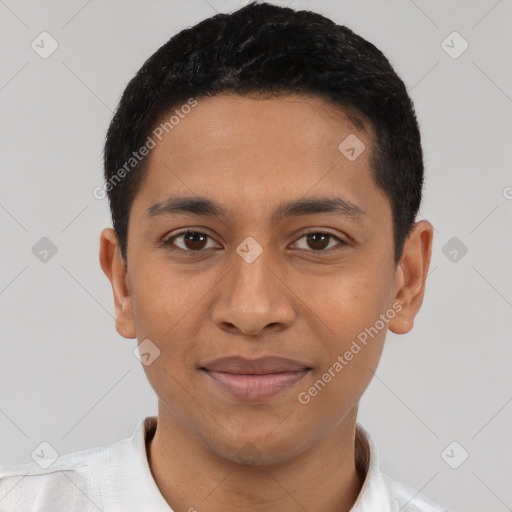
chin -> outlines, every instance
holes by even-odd
[[[252,428],[248,427],[242,430],[231,430],[231,436],[224,430],[218,433],[217,439],[210,438],[203,441],[213,453],[229,461],[251,467],[274,465],[287,461],[305,451],[314,443],[307,437],[301,427],[301,431],[293,432],[287,426],[287,433],[276,428],[276,422],[266,424],[265,429],[261,426]]]

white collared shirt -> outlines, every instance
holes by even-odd
[[[130,437],[107,446],[84,450],[59,457],[46,468],[40,467],[48,464],[34,462],[11,466],[0,467],[0,511],[5,512],[74,511],[79,512],[140,512],[144,511],[159,512],[173,512],[161,494],[152,476],[146,454],[146,436],[155,430],[157,417],[151,416],[139,421]],[[449,512],[433,503],[413,489],[391,479],[380,471],[377,448],[368,433],[358,424],[362,439],[366,439],[369,456],[368,470],[359,497],[350,512]],[[195,508],[200,512],[201,506],[197,503]],[[194,509],[194,502],[189,507]]]

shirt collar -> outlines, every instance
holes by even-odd
[[[380,470],[378,450],[369,433],[358,423],[356,429],[356,466],[364,478],[363,486],[355,503],[350,512],[392,512],[388,492],[384,478]],[[151,504],[151,510],[158,512],[173,512],[162,496],[153,478],[148,461],[146,447],[146,442],[153,438],[156,429],[157,421],[157,416],[149,416],[140,421],[134,430],[130,440],[130,446],[132,451],[131,458],[135,464],[133,468],[138,473],[133,480],[141,492],[142,498],[148,500]]]
[[[391,507],[387,487],[379,465],[379,454],[375,443],[367,431],[358,423],[356,429],[356,468],[365,475],[363,485],[356,501],[350,512],[372,512],[378,510],[381,512],[391,512]]]
[[[122,453],[117,470],[109,472],[114,481],[111,485],[119,491],[113,495],[105,496],[104,500],[107,505],[106,509],[118,512],[149,510],[153,512],[172,512],[171,508],[162,495],[152,475],[148,460],[145,441],[153,436],[156,428],[157,416],[144,417],[136,426],[131,436],[118,444]]]

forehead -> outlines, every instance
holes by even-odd
[[[153,151],[153,155],[161,153],[165,146],[179,146],[180,152],[192,151],[198,155],[203,151],[243,145],[256,151],[261,148],[281,147],[282,151],[294,146],[301,153],[309,155],[331,149],[337,150],[342,134],[358,134],[369,141],[372,132],[371,123],[362,123],[362,115],[350,112],[341,106],[311,95],[285,94],[269,97],[250,95],[222,94],[214,97],[200,97],[197,101],[197,106],[178,117],[172,113],[177,113],[187,105],[175,106],[172,111],[163,113],[156,125],[162,127],[172,117],[175,124],[169,132],[170,138],[163,134],[163,144],[159,144],[161,150]]]
[[[220,203],[228,203],[235,209],[261,211],[272,203],[279,204],[283,196],[296,198],[310,194],[340,193],[346,201],[371,210],[372,194],[382,198],[382,193],[375,185],[371,170],[372,130],[368,124],[355,126],[343,109],[316,97],[291,95],[268,98],[259,98],[226,94],[207,98],[198,98],[196,107],[184,109],[163,132],[160,140],[154,137],[156,144],[149,154],[145,179],[135,202],[144,204],[146,213],[151,206],[171,195],[214,197]],[[162,126],[181,107],[177,106],[173,111],[162,116],[157,126]]]

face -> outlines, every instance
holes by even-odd
[[[347,419],[355,419],[358,401],[369,383],[379,361],[387,328],[406,331],[408,304],[398,302],[407,284],[406,272],[393,262],[392,214],[387,196],[373,182],[370,165],[372,142],[370,129],[356,129],[342,111],[318,98],[291,96],[268,99],[224,95],[199,100],[196,106],[151,150],[146,176],[131,208],[128,237],[127,270],[124,275],[118,252],[109,260],[103,247],[102,266],[119,269],[109,275],[115,287],[118,332],[127,338],[149,339],[150,354],[157,347],[161,354],[144,369],[161,405],[184,429],[215,453],[231,460],[239,459],[246,446],[253,446],[262,462],[281,461],[308,449],[332,432]]]

